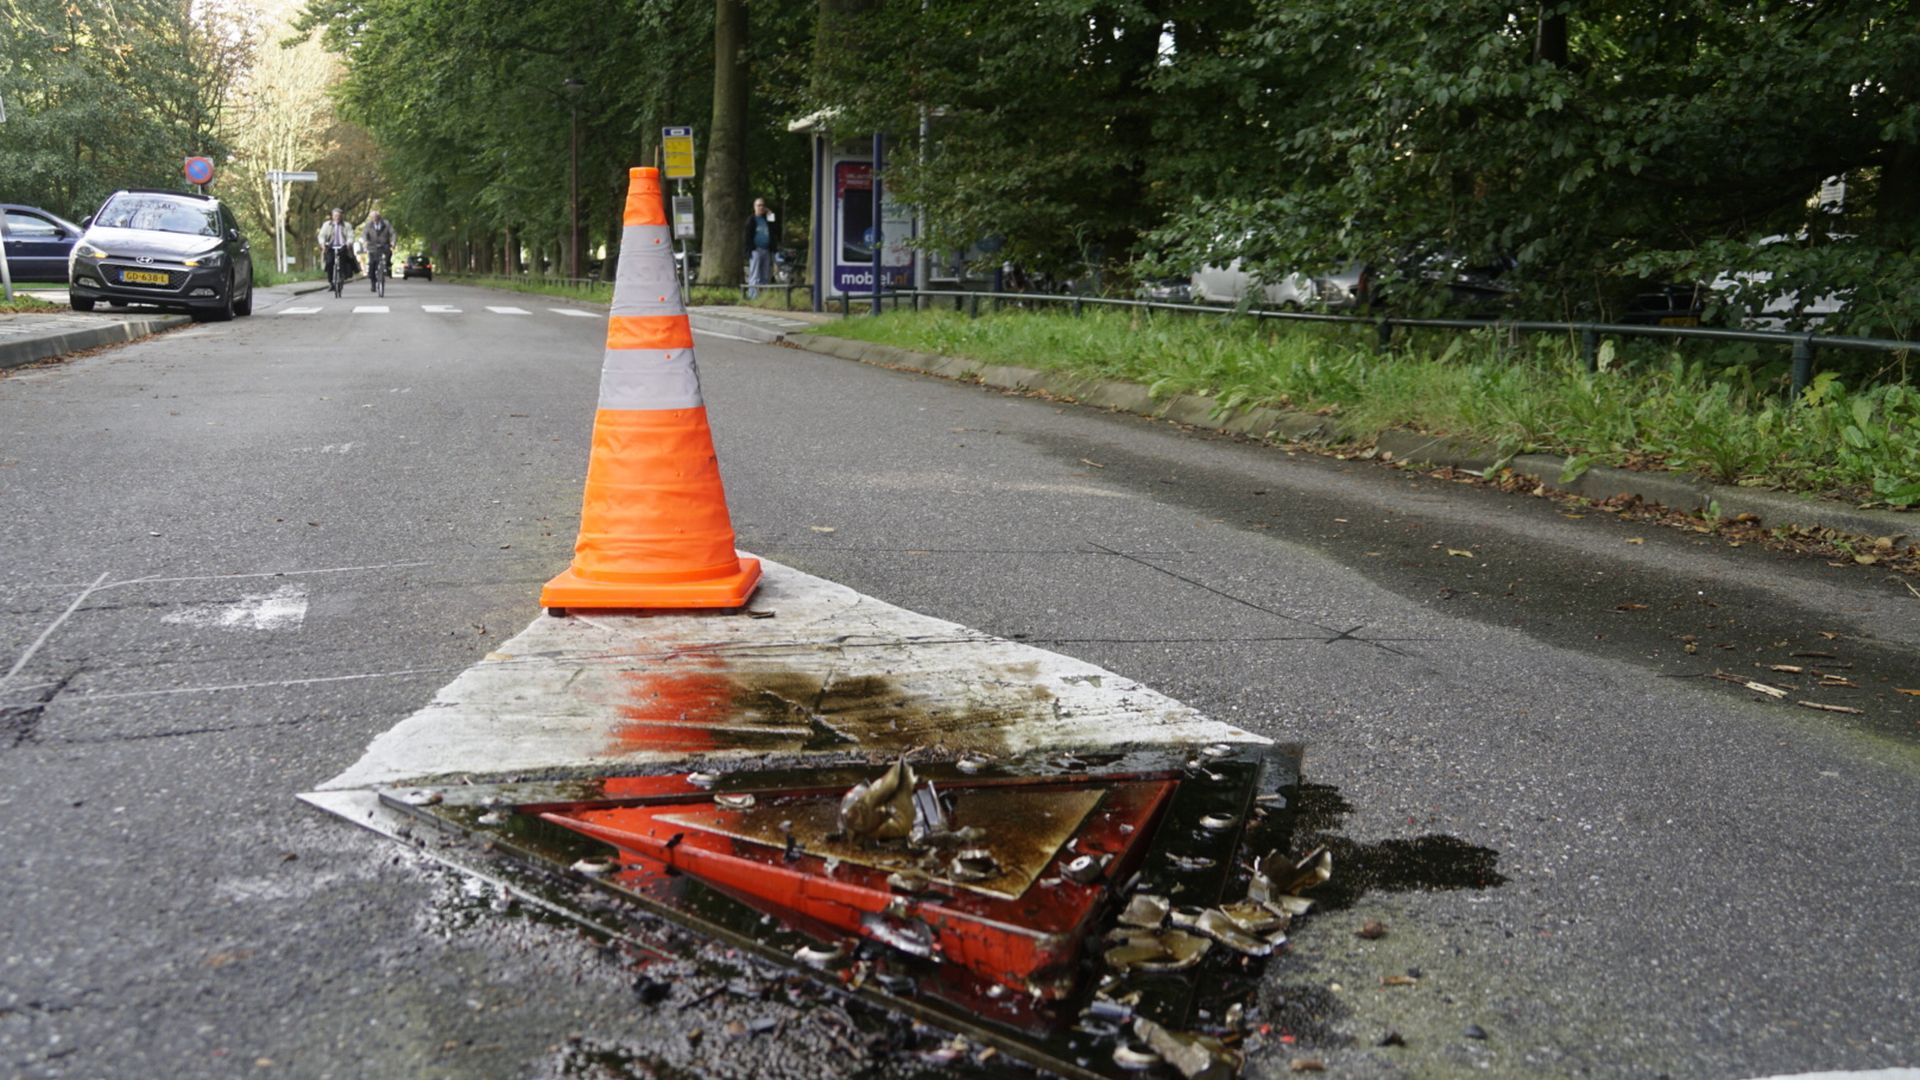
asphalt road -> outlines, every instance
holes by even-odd
[[[703,336],[699,359],[741,546],[900,605],[1112,667],[1232,724],[1306,745],[1307,815],[1337,855],[1334,901],[1269,969],[1268,1007],[1297,1041],[1267,1043],[1248,1073],[1274,1075],[1303,1055],[1345,1074],[1725,1077],[1919,1063],[1920,697],[1920,599],[1880,571],[1810,562],[1360,462],[1335,461],[783,349]],[[569,929],[512,913],[434,864],[295,803],[535,614],[536,589],[569,560],[605,327],[542,298],[404,281],[384,299],[302,297],[257,315],[0,378],[0,673],[24,659],[0,696],[0,1074],[30,1076],[898,1075],[915,1069],[915,1032],[775,983],[724,994],[726,958],[676,940],[698,963],[644,968]],[[1709,677],[1717,669],[1795,686],[1783,704]],[[779,1017],[779,1035],[723,1035],[726,1018]],[[1759,669],[1775,663],[1821,668],[1856,687]],[[1860,707],[1862,716],[1817,712],[1796,699]],[[1390,928],[1373,942],[1351,932],[1369,918]]]

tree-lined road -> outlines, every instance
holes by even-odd
[[[1332,908],[1301,924],[1263,997],[1278,1029],[1298,1036],[1255,1052],[1257,1076],[1311,1055],[1346,1073],[1736,1077],[1915,1062],[1920,756],[1916,734],[1920,601],[1871,570],[1829,567],[1361,463],[1328,460],[781,349],[701,336],[701,369],[741,547],[900,605],[1101,664],[1255,732],[1307,744],[1304,813],[1337,853]],[[680,980],[658,1001],[628,965],[564,928],[495,911],[445,870],[294,802],[536,615],[537,586],[569,561],[605,328],[565,302],[440,284],[393,282],[386,296],[288,298],[243,318],[0,379],[0,673],[0,793],[0,1074],[30,1076],[525,1076],[603,1067],[618,1075],[824,1075],[851,1072],[845,1015],[815,994],[738,998],[710,968],[652,968]],[[1859,719],[1766,703],[1709,676],[1816,652],[1861,686],[1820,696],[1868,710]],[[723,1036],[726,1019],[782,1017],[780,1035]],[[908,1072],[913,1056],[863,1049],[875,1074]],[[1352,934],[1370,917],[1390,928],[1377,942]],[[900,1029],[863,1017],[855,1027],[890,1039]]]

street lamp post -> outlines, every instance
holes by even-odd
[[[576,280],[582,277],[582,265],[579,220],[578,165],[578,98],[586,83],[576,78],[569,77],[561,84],[570,105],[570,138],[569,183],[570,193],[569,276]]]

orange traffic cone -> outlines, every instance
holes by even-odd
[[[571,568],[550,581],[541,592],[541,604],[550,609],[727,608],[743,606],[761,577],[760,561],[737,554],[696,367],[690,325],[679,294],[657,168],[632,168],[579,536]]]

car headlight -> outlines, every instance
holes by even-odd
[[[102,259],[109,257],[108,253],[99,247],[87,241],[81,241],[75,245],[74,250],[75,254],[89,258]]]
[[[220,265],[224,258],[224,252],[216,250],[182,260],[183,264],[190,268],[210,267]]]

